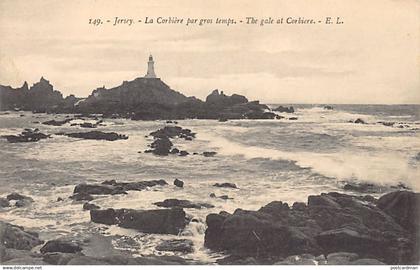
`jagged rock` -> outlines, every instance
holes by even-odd
[[[6,138],[9,143],[13,143],[30,142],[36,142],[40,140],[49,138],[51,136],[40,132],[39,131],[38,129],[25,129],[21,134],[15,135],[5,135],[0,137]]]
[[[156,250],[163,251],[181,252],[184,253],[192,253],[194,250],[193,245],[194,247],[192,240],[186,239],[173,239],[171,240],[165,240],[156,246]]]
[[[93,210],[100,209],[100,207],[94,204],[92,204],[87,202],[83,204],[83,210]]]
[[[56,240],[51,240],[45,243],[45,244],[40,250],[41,253],[59,252],[62,253],[76,253],[81,251],[82,249],[79,244],[76,243],[68,240],[58,239],[54,239]]]
[[[118,140],[124,140],[128,139],[128,136],[120,134],[118,134],[114,132],[109,132],[95,131],[91,131],[89,132],[67,133],[66,136],[74,138],[88,139],[101,140],[113,141]]]
[[[47,125],[57,126],[61,126],[72,121],[74,119],[70,118],[66,118],[68,119],[60,120],[51,120],[43,122],[42,123],[42,124]]]
[[[239,188],[235,185],[237,184],[231,183],[217,183],[212,186],[217,187],[228,188],[232,188],[236,189]]]
[[[184,186],[184,182],[178,179],[175,179],[174,181],[174,185],[181,188]]]
[[[351,252],[391,264],[400,263],[407,264],[418,262],[418,246],[415,233],[405,230],[390,216],[362,196],[354,196],[332,192],[331,193],[312,196],[308,196],[308,205],[296,204],[290,209],[287,204],[280,202],[273,202],[256,211],[248,211],[237,209],[233,214],[223,213],[208,215],[206,219],[207,227],[205,238],[205,246],[216,251],[224,251],[242,257],[256,256],[258,253],[258,258],[283,257],[298,254],[309,253],[315,255],[339,252]],[[406,217],[409,212],[413,217],[415,209],[407,207]],[[407,203],[403,206],[411,204]]]
[[[188,200],[168,199],[163,200],[165,201],[153,203],[156,205],[160,207],[173,208],[173,207],[190,208],[200,209],[205,208],[213,208],[214,206],[210,204],[206,203],[198,203],[192,202]]]
[[[333,110],[333,106],[329,105],[325,105],[323,108],[326,110]]]
[[[187,223],[185,213],[181,208],[173,208],[169,209],[145,210],[121,209],[91,210],[90,213],[92,222],[110,225],[115,224],[125,228],[135,229],[139,231],[147,233],[168,234],[173,234],[177,235],[180,231],[184,229]]]
[[[21,250],[30,250],[34,247],[43,243],[38,237],[25,231],[24,231],[23,227],[16,226],[6,222],[0,221],[0,245],[3,245],[7,248],[11,248]]]
[[[208,157],[212,157],[216,155],[218,153],[213,151],[209,151],[207,152],[203,152],[203,156]]]
[[[157,155],[165,156],[169,154],[172,146],[173,146],[172,142],[170,141],[168,137],[161,137],[163,138],[158,138],[151,144],[152,150],[151,152]]]
[[[288,107],[282,106],[280,106],[272,110],[274,111],[281,112],[290,113],[294,113],[294,108],[292,106]]]

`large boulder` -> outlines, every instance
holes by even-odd
[[[291,255],[307,253],[315,255],[342,252],[356,253],[381,262],[396,264],[403,264],[418,263],[419,245],[415,233],[407,229],[412,222],[406,217],[414,217],[416,208],[407,206],[415,204],[414,195],[406,193],[384,197],[379,205],[396,216],[392,217],[375,205],[373,200],[366,196],[354,196],[333,192],[326,194],[308,196],[308,206],[301,203],[295,203],[292,209],[282,202],[273,202],[256,211],[247,211],[238,209],[232,214],[222,213],[208,215],[206,221],[208,227],[205,236],[205,246],[213,250],[224,251],[242,258],[253,257],[260,261],[260,257],[273,257],[283,258]],[[396,207],[401,209],[397,215]]]
[[[397,191],[386,194],[379,198],[377,205],[381,209],[399,223],[402,227],[414,232],[418,232],[420,228],[420,193],[416,193],[407,191]]]
[[[68,240],[60,239],[54,239],[56,240],[51,240],[46,243],[45,244],[40,250],[41,253],[59,252],[62,253],[76,253],[81,251],[82,249],[79,244],[76,243]]]
[[[0,222],[0,244],[7,248],[11,248],[21,250],[30,250],[34,247],[39,245],[43,243],[43,241],[39,239],[36,235],[26,232],[23,227],[17,226],[1,221]]]
[[[226,250],[233,254],[244,256],[287,256],[302,253],[319,253],[320,249],[313,237],[319,230],[313,223],[308,220],[305,223],[303,217],[296,217],[296,221],[290,218],[290,210],[287,206],[280,202],[276,202],[256,211],[246,211],[238,209],[231,216],[225,213],[208,215],[206,221],[208,228],[205,235],[205,246],[209,248],[221,251]]]
[[[120,227],[134,229],[146,233],[169,234],[177,234],[184,229],[187,223],[185,212],[180,208],[173,208],[169,209],[144,210],[122,209],[90,210],[91,217],[91,221],[97,223],[101,223],[110,225],[115,224],[119,225]]]

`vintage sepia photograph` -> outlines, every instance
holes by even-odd
[[[193,267],[197,266],[230,268],[240,265],[287,267],[297,265],[306,268],[342,265],[386,269],[419,269],[420,254],[420,0],[216,0],[212,1],[196,0],[0,0],[0,266],[4,269],[54,269],[72,265],[82,269],[101,265],[106,268],[151,265]]]

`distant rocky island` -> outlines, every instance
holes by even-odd
[[[172,89],[155,75],[153,57],[149,56],[147,75],[128,81],[124,81],[121,85],[108,89],[104,87],[95,89],[86,99],[77,98],[73,95],[64,98],[61,92],[55,89],[49,81],[43,78],[29,88],[26,82],[19,88],[0,85],[0,110],[20,110],[36,112],[61,113],[102,114],[106,117],[123,117],[135,120],[182,119],[190,118],[205,119],[218,119],[222,120],[233,119],[273,119],[277,117],[267,106],[256,101],[249,101],[245,96],[234,94],[230,96],[223,93],[223,91],[215,90],[210,93],[204,101],[194,97],[188,97]]]

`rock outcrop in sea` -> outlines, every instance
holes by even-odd
[[[73,112],[74,104],[79,100],[72,95],[64,98],[60,91],[54,89],[53,85],[47,80],[42,77],[39,81],[29,88],[26,81],[20,88],[13,88],[10,86],[6,86],[0,85],[0,110],[13,110],[17,109],[36,112]]]
[[[15,88],[0,85],[0,110],[12,110],[17,109],[36,112],[61,113],[102,114],[106,117],[122,117],[137,120],[180,119],[192,118],[205,119],[221,119],[225,122],[229,119],[273,119],[278,117],[275,113],[271,112],[268,106],[261,104],[257,101],[249,101],[245,96],[234,94],[229,96],[216,89],[209,94],[205,101],[192,97],[188,97],[172,89],[159,78],[148,78],[140,77],[130,81],[124,81],[121,85],[108,89],[104,87],[95,89],[86,99],[81,99],[71,95],[65,98],[44,78],[29,88],[26,82],[21,88]],[[47,124],[56,125],[52,122]]]

